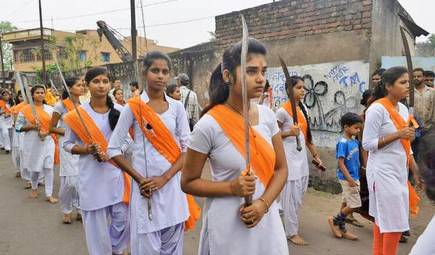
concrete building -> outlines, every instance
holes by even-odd
[[[77,53],[77,58],[87,65],[94,66],[118,63],[122,62],[117,54],[107,39],[103,36],[101,40],[96,30],[81,30],[74,33],[45,28],[43,34],[47,49],[45,54],[45,58],[48,64],[52,63],[52,54],[55,48],[62,57],[67,44],[67,40],[74,40],[74,47]],[[14,70],[24,72],[33,72],[42,66],[40,50],[40,32],[39,28],[14,31],[3,34],[3,41],[12,44],[14,68]],[[153,40],[147,40],[142,37],[137,37],[138,55],[143,55],[147,52],[146,47],[150,50],[157,50],[169,53],[178,50],[177,48],[168,47],[159,45]],[[131,51],[131,39],[127,37],[121,41],[122,45],[129,51]]]
[[[187,72],[191,77],[192,83],[202,105],[208,102],[208,81],[211,73],[219,62],[225,48],[241,39],[241,13],[246,19],[250,36],[260,40],[266,44],[268,51],[268,67],[267,77],[272,87],[272,108],[277,108],[287,98],[284,87],[284,78],[277,56],[283,57],[289,67],[290,73],[304,78],[306,93],[304,101],[308,108],[315,143],[322,148],[321,154],[329,169],[324,174],[312,169],[312,180],[319,189],[337,192],[339,186],[335,181],[336,162],[335,157],[335,145],[341,130],[339,123],[341,116],[347,112],[361,113],[362,107],[359,103],[362,92],[370,86],[370,73],[381,66],[381,56],[404,56],[404,49],[399,27],[405,28],[408,43],[411,47],[411,54],[415,55],[415,38],[421,35],[428,35],[427,31],[417,25],[397,0],[282,0],[247,9],[229,13],[215,17],[216,26],[215,28],[216,40],[171,53],[175,72]]]

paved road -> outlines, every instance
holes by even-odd
[[[0,255],[87,255],[83,229],[80,222],[75,222],[71,225],[65,225],[61,223],[61,214],[59,205],[51,205],[46,202],[42,195],[36,200],[28,199],[28,192],[23,189],[24,183],[19,179],[14,177],[15,173],[9,156],[0,152]],[[311,245],[304,247],[295,247],[290,245],[290,254],[303,255],[332,255],[339,254],[366,255],[371,253],[371,225],[365,222],[366,228],[352,228],[353,232],[360,236],[360,240],[356,242],[336,239],[330,236],[326,217],[335,214],[340,203],[340,197],[333,195],[310,190],[305,197],[301,221],[301,233]],[[408,243],[400,247],[400,255],[408,254],[416,238],[422,231],[435,211],[435,207],[424,199],[420,216],[411,222],[413,235]],[[199,225],[195,231],[185,235],[185,255],[191,255],[196,254],[198,244],[199,230]],[[55,186],[55,195],[58,190],[59,179],[57,176]],[[39,192],[43,195],[43,188]]]

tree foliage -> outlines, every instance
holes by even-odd
[[[12,49],[12,45],[8,43],[2,42],[2,45],[1,45],[3,52],[3,62],[6,70],[11,70],[12,68],[12,64],[11,66],[13,54]],[[1,34],[17,30],[17,27],[13,26],[11,22],[7,21],[0,21],[0,34]]]

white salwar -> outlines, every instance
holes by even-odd
[[[273,254],[277,255],[289,253],[284,231],[279,214],[278,204],[274,201],[268,211],[256,227],[249,230],[240,219],[240,207],[244,202],[243,197],[230,197],[207,197],[203,211],[203,224],[201,232],[199,252],[200,255],[216,255],[224,254],[229,255],[248,254],[252,255]],[[206,113],[196,125],[190,138],[189,149],[208,155],[211,167],[213,181],[219,182],[237,179],[245,165],[245,161],[243,157],[234,146],[214,118]],[[253,127],[268,143],[272,144],[272,137],[280,132],[273,112],[264,106],[258,105],[259,119],[259,124]],[[265,192],[265,186],[258,180],[256,184],[256,190],[253,198],[257,199]]]
[[[288,175],[287,182],[284,189],[281,194],[281,204],[284,214],[283,220],[287,237],[290,237],[298,234],[299,220],[299,210],[302,204],[304,194],[307,190],[309,179],[309,171],[306,142],[303,132],[300,132],[299,137],[302,148],[301,152],[296,150],[296,136],[289,136],[283,139],[283,143],[288,167]],[[278,122],[282,123],[281,131],[288,131],[293,125],[293,119],[284,108],[281,107],[277,110],[276,115]]]
[[[93,155],[80,155],[78,166],[79,172],[79,201],[82,212],[88,251],[90,255],[111,254],[111,253],[120,254],[127,248],[129,240],[129,217],[128,206],[122,202],[124,189],[124,181],[122,171],[108,162],[98,162]],[[89,104],[85,103],[81,107],[88,113],[108,141],[112,134],[108,118],[109,112],[103,114],[95,112]],[[75,144],[84,144],[71,129],[70,127],[66,126],[65,133],[65,138],[63,148],[70,153]]]
[[[399,138],[379,150],[378,145],[379,139],[398,131],[393,123],[387,110],[379,103],[373,103],[367,110],[362,144],[365,150],[369,152],[369,156],[366,170],[369,193],[369,214],[375,218],[375,222],[379,227],[381,233],[396,232],[401,232],[409,230],[409,195],[407,183],[408,179],[407,156]],[[405,105],[399,103],[399,113],[406,122],[409,115],[408,110]]]
[[[60,171],[59,175],[60,177],[60,184],[59,195],[61,207],[64,214],[71,214],[74,207],[78,210],[79,206],[79,196],[78,192],[79,172],[78,166],[79,160],[79,155],[74,155],[64,149],[63,146],[65,140],[65,136],[61,136],[59,140]],[[54,112],[59,114],[60,116],[58,127],[65,129],[65,124],[63,121],[64,115],[68,112],[63,103],[64,102],[57,102],[54,107]]]
[[[38,131],[32,130],[24,133],[23,138],[23,151],[20,163],[22,163],[23,170],[26,174],[29,173],[30,180],[32,184],[32,189],[37,189],[41,175],[44,175],[45,181],[45,192],[47,197],[51,197],[53,190],[53,172],[54,162],[55,144],[53,138],[49,135],[42,140],[39,136]],[[17,117],[16,124],[16,129],[19,130],[23,127],[30,124],[25,118],[22,112],[20,112]],[[53,107],[43,104],[43,110],[51,116],[53,111]]]
[[[136,182],[133,182],[131,205],[131,249],[132,255],[182,254],[183,248],[183,223],[188,219],[189,215],[186,195],[182,192],[180,184],[181,176],[180,172],[175,175],[160,189],[153,192],[151,199],[152,217],[152,222],[148,217],[148,208],[147,199],[142,196]],[[151,143],[147,140],[134,117],[129,105],[127,103],[124,107],[109,144],[108,155],[113,157],[121,154],[121,146],[128,133],[129,128],[133,126],[135,139],[132,145],[132,167],[144,177],[160,176],[170,169],[171,163],[155,149]],[[168,110],[158,116],[169,130],[180,147],[182,151],[186,150],[189,133],[189,128],[185,111],[183,105],[179,102],[165,95],[165,98],[169,105]],[[144,91],[140,97],[145,103],[149,101],[148,95]],[[146,156],[144,153],[145,146]]]

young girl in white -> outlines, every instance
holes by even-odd
[[[264,74],[267,68],[265,45],[254,39],[249,39],[246,70],[241,70],[241,43],[235,44],[224,52],[222,63],[216,68],[211,77],[209,90],[210,104],[204,111],[204,115],[196,125],[191,136],[182,173],[182,187],[185,192],[197,196],[206,197],[199,252],[200,255],[235,254],[289,254],[288,247],[278,210],[278,206],[275,201],[287,180],[287,166],[281,136],[274,113],[266,107],[254,104],[249,106],[251,166],[254,175],[245,175],[244,142],[244,129],[242,113],[242,95],[241,74],[245,75],[249,99],[257,98],[261,95],[265,81]],[[202,170],[207,159],[211,161],[212,181],[201,178]],[[244,205],[245,196],[253,196],[252,204]]]
[[[50,131],[60,136],[59,146],[60,146],[60,187],[59,196],[63,214],[63,223],[68,224],[72,222],[71,214],[72,214],[73,207],[78,210],[79,206],[78,184],[79,180],[79,171],[78,167],[79,159],[79,155],[74,155],[66,151],[63,147],[65,131],[65,125],[63,119],[68,112],[74,110],[74,104],[79,105],[79,96],[83,95],[84,90],[83,85],[83,80],[78,77],[66,78],[66,85],[68,86],[71,97],[69,95],[67,91],[64,91],[63,100],[55,104],[50,126]],[[77,219],[80,220],[81,218],[79,211],[77,211]]]
[[[131,206],[131,251],[133,255],[158,255],[163,254],[182,255],[185,225],[189,217],[188,205],[186,195],[181,191],[180,182],[180,173],[189,134],[189,127],[185,111],[181,103],[167,96],[164,92],[169,81],[171,64],[168,56],[160,52],[149,52],[143,61],[144,65],[144,76],[146,83],[146,87],[140,97],[133,97],[124,108],[109,145],[109,155],[120,167],[134,178]],[[122,156],[121,144],[127,135],[130,127],[133,127],[134,137],[132,165]]]
[[[302,204],[304,194],[307,190],[309,179],[309,167],[307,153],[307,147],[311,154],[313,159],[317,161],[319,165],[323,165],[318,153],[315,145],[313,144],[311,132],[308,121],[308,116],[305,107],[301,101],[304,97],[304,80],[300,77],[296,76],[292,76],[289,82],[290,88],[286,82],[286,91],[292,89],[294,97],[297,107],[298,125],[294,125],[293,121],[291,105],[288,100],[285,104],[276,111],[276,117],[281,130],[288,168],[288,175],[287,182],[281,196],[281,203],[284,213],[283,219],[287,238],[294,244],[299,245],[307,245],[308,243],[298,234],[299,222],[299,210]],[[296,136],[298,136],[301,144],[301,152],[296,149]]]
[[[18,115],[16,123],[16,129],[25,133],[23,137],[23,171],[30,173],[31,185],[31,192],[30,196],[33,198],[38,198],[38,181],[41,174],[44,174],[45,184],[45,192],[47,199],[50,203],[57,203],[57,199],[52,196],[53,190],[53,173],[55,150],[55,145],[54,140],[49,131],[49,125],[53,109],[51,106],[44,104],[45,91],[45,87],[41,85],[36,85],[31,88],[30,95],[33,98],[36,115],[35,117],[33,113],[32,107],[29,103],[24,107]]]
[[[80,207],[82,214],[88,251],[90,255],[111,254],[123,254],[128,245],[129,237],[129,213],[128,209],[129,189],[128,179],[124,177],[122,171],[109,160],[106,153],[107,145],[118,120],[120,108],[113,103],[108,95],[110,84],[108,77],[107,69],[103,67],[97,67],[89,70],[85,76],[85,81],[91,94],[90,102],[79,105],[80,117],[75,110],[68,112],[63,119],[66,126],[63,148],[70,153],[80,155],[78,166],[79,170],[79,191]],[[80,120],[84,119],[86,129]]]

